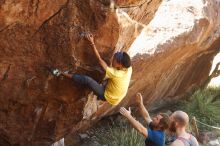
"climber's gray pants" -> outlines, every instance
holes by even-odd
[[[104,100],[104,101],[106,100],[104,96],[105,88],[105,87],[101,85],[96,81],[90,77],[89,76],[83,75],[73,74],[72,79],[78,83],[89,87],[97,96],[99,100]]]

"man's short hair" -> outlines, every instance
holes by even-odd
[[[125,68],[129,68],[131,66],[131,62],[130,57],[126,52],[116,52],[114,55],[114,57],[118,63],[119,63]]]
[[[123,52],[123,56],[121,61],[122,65],[126,68],[129,68],[131,66],[131,62],[130,57],[126,52]]]
[[[179,124],[180,126],[184,126],[188,125],[189,121],[189,117],[188,116],[185,112],[181,111],[175,111],[173,114],[173,118],[175,122]]]
[[[169,115],[165,113],[160,113],[160,114],[162,117],[160,120],[159,124],[161,128],[162,131],[163,129],[163,131],[169,128],[169,124],[170,120],[169,119]]]

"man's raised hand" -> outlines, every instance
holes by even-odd
[[[136,96],[135,100],[136,98],[136,103],[139,105],[143,104],[143,99],[141,93],[137,93]]]
[[[131,111],[129,106],[129,110],[125,110],[127,109],[123,107],[120,108],[120,112],[123,116],[127,117],[131,116]]]

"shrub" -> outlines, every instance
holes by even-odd
[[[196,91],[189,99],[189,100],[182,102],[181,103],[179,106],[180,109],[188,113],[190,118],[191,119],[194,115],[196,118],[196,119],[204,123],[215,126],[219,126],[220,124],[220,90],[217,88],[206,88],[208,89],[200,90]],[[198,123],[198,125],[199,129],[204,130],[208,130],[210,129]]]

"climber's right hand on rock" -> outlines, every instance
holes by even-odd
[[[94,43],[94,38],[92,34],[88,33],[85,35],[85,37],[90,43],[91,41],[92,46]]]

